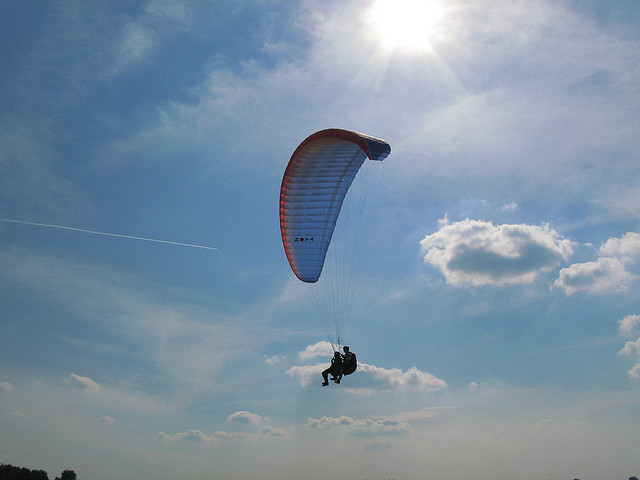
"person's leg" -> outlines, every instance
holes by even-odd
[[[323,385],[328,385],[328,375],[331,371],[333,369],[329,368],[322,372],[322,376],[324,381]]]

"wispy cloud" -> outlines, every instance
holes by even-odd
[[[100,386],[95,382],[88,377],[83,377],[76,374],[71,374],[67,379],[66,377],[65,382],[73,387],[93,393],[96,393],[100,391]]]
[[[176,380],[176,392],[195,391],[208,388],[226,360],[241,354],[233,347],[233,340],[242,337],[246,343],[251,338],[258,339],[259,329],[240,324],[222,316],[216,315],[216,322],[212,321],[211,313],[183,304],[162,304],[147,292],[138,291],[134,278],[109,267],[85,264],[71,260],[36,255],[17,250],[0,252],[0,275],[6,275],[21,284],[35,295],[44,295],[70,314],[80,316],[93,329],[101,333],[102,342],[111,337],[126,341],[130,348],[125,352],[120,348],[113,349],[112,354],[117,356],[128,355],[133,360],[143,356],[153,363],[154,367],[163,371]],[[69,377],[68,381],[77,386],[82,383],[79,378]],[[109,322],[104,321],[104,315],[108,315]]]

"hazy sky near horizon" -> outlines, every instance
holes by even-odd
[[[627,478],[640,472],[640,1],[451,0],[193,1],[7,1],[0,4],[0,327],[0,462],[47,470],[52,477],[68,467],[82,478],[226,479],[400,479]],[[332,355],[308,292],[287,265],[279,232],[278,199],[282,174],[292,152],[305,137],[324,128],[346,128],[382,138],[391,144],[391,154],[379,167],[368,235],[363,243],[360,284],[344,339],[358,355],[360,368],[338,386],[321,387],[320,373]]]

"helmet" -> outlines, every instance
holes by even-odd
[[[346,351],[344,352],[349,351],[349,347],[345,345],[343,348],[343,350]]]

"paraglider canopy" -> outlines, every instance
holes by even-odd
[[[341,129],[328,129],[314,133],[303,141],[294,152],[286,168],[282,182],[280,197],[280,223],[283,244],[288,261],[295,275],[304,282],[315,283],[319,279],[326,255],[345,196],[358,171],[366,159],[381,161],[390,154],[390,145],[383,140],[360,133]]]

